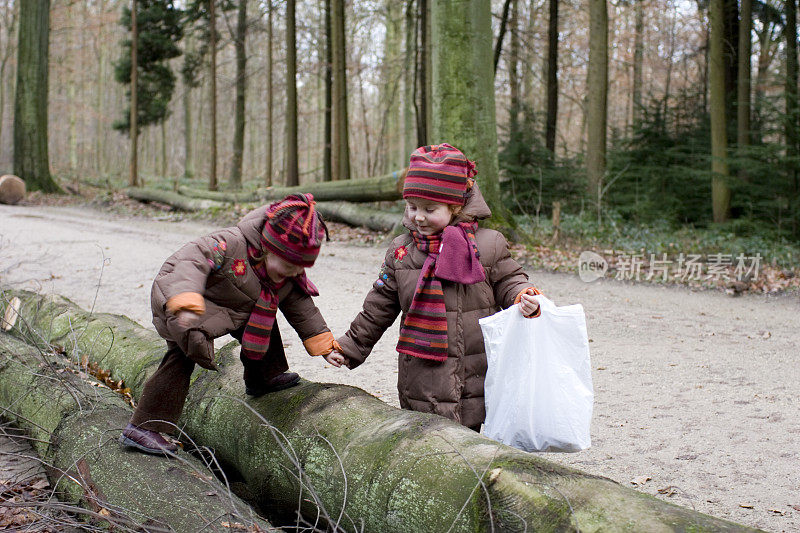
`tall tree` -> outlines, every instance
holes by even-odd
[[[187,36],[184,52],[184,61],[181,72],[183,87],[184,129],[184,178],[193,178],[195,173],[194,169],[193,144],[193,125],[192,102],[191,95],[192,91],[200,85],[198,75],[202,66],[202,59],[208,47],[202,46],[199,49],[195,48],[195,40]]]
[[[50,0],[27,0],[20,3],[18,43],[18,61],[15,100],[13,161],[15,174],[24,180],[30,190],[41,190],[47,192],[56,192],[60,190],[50,175],[48,152],[48,69],[49,47],[49,22]]]
[[[727,159],[725,70],[724,42],[724,0],[711,0],[709,7],[710,28],[709,45],[710,118],[711,122],[712,174],[712,198],[713,218],[714,222],[725,222],[729,216],[731,194],[727,181],[729,174]]]
[[[180,55],[181,51],[177,44],[183,36],[182,11],[176,7],[173,0],[135,0],[132,7],[123,9],[121,23],[131,34],[131,39],[123,40],[122,55],[115,65],[115,80],[126,85],[130,103],[120,119],[112,127],[131,135],[131,185],[138,183],[138,146],[136,138],[145,126],[161,123],[168,116],[170,103],[174,90],[176,79],[168,61]]]
[[[417,146],[415,111],[416,103],[415,99],[416,55],[417,43],[416,36],[417,20],[414,0],[405,0],[405,52],[403,106],[404,156],[402,166],[406,166],[408,156]]]
[[[138,8],[137,0],[132,0],[132,5],[130,13],[130,26],[131,36],[129,76],[130,86],[129,133],[130,141],[129,186],[134,187],[139,187],[138,166],[138,145],[139,127],[138,118],[139,108],[138,104],[139,86],[138,76],[139,68],[138,54],[139,42]]]
[[[643,88],[643,65],[644,45],[643,41],[644,25],[644,0],[634,0],[635,19],[634,26],[634,51],[633,74],[632,105],[632,120],[634,128],[638,128],[640,124],[643,108],[642,94]]]
[[[741,150],[745,149],[750,143],[751,65],[751,55],[752,7],[752,0],[741,0],[741,16],[739,28],[739,55],[737,97],[737,147]],[[743,178],[746,173],[742,173]]]
[[[265,184],[267,187],[272,186],[273,182],[273,103],[273,50],[272,46],[273,34],[273,14],[274,8],[271,0],[267,0],[267,85],[266,106],[267,110],[266,131],[266,150],[265,173]]]
[[[332,48],[333,64],[333,120],[332,151],[332,179],[337,180],[350,178],[350,161],[346,69],[345,4],[345,0],[332,0],[332,24],[333,44]]]
[[[2,138],[3,122],[6,98],[6,70],[15,48],[13,38],[17,23],[17,16],[19,3],[12,0],[3,0],[0,4],[0,8],[3,12],[0,15],[0,139]],[[5,41],[1,41],[4,35]]]
[[[500,19],[500,25],[497,39],[495,44],[493,58],[493,72],[496,73],[500,58],[505,34],[507,30],[507,26],[510,14],[511,0],[504,0],[504,2]]]
[[[332,43],[331,0],[324,0],[325,47],[324,84],[324,127],[323,166],[323,181],[332,181],[332,176],[332,96],[333,76],[332,72],[333,66]]]
[[[468,158],[476,161],[480,187],[492,210],[502,223],[506,210],[500,200],[498,171],[492,47],[491,12],[490,0],[441,0],[433,3],[431,11],[431,46],[436,52],[432,58],[432,120],[429,143],[448,142],[462,150]]]
[[[607,111],[608,67],[608,17],[606,0],[590,0],[589,63],[588,67],[587,90],[588,96],[586,165],[589,196],[596,202],[598,213],[600,213],[602,197],[602,189],[606,167]]]
[[[286,135],[285,148],[285,186],[299,186],[298,147],[297,97],[296,76],[297,69],[296,58],[295,0],[287,0],[286,5],[286,103],[285,130]]]
[[[403,73],[403,3],[396,0],[385,0],[383,9],[384,19],[386,30],[381,71],[382,78],[380,87],[381,93],[380,101],[385,107],[380,126],[381,131],[377,145],[376,163],[381,174],[404,166],[406,156],[404,143],[401,89]]]
[[[519,115],[521,107],[519,71],[518,70],[520,55],[519,22],[519,0],[512,0],[509,19],[510,33],[510,49],[508,57],[508,68],[510,99],[510,109],[509,130],[510,138],[516,139],[519,132]]]
[[[247,0],[239,0],[236,28],[234,38],[234,43],[236,62],[235,95],[233,152],[229,186],[235,190],[240,189],[242,184],[242,173],[245,132],[245,112],[246,84],[247,80],[246,65],[247,58],[245,44],[247,29]]]
[[[752,136],[754,142],[761,142],[763,114],[762,108],[765,101],[765,93],[768,82],[768,74],[783,34],[780,30],[782,23],[781,12],[771,5],[764,2],[757,2],[753,7],[759,22],[757,31],[759,46],[753,104],[753,113]]]
[[[430,72],[431,66],[430,59],[432,55],[430,48],[431,35],[429,0],[418,0],[418,40],[419,44],[417,48],[416,61],[417,96],[416,100],[417,104],[416,116],[417,120],[417,146],[424,146],[429,142],[431,122],[431,100],[432,86],[430,82]]]
[[[786,110],[785,121],[785,133],[787,149],[787,161],[790,183],[794,191],[798,192],[798,118],[800,111],[798,104],[798,75],[797,26],[797,5],[795,0],[785,0],[785,17],[786,21],[784,31],[786,48],[785,87]]]
[[[547,55],[546,94],[547,107],[546,110],[546,121],[545,142],[547,150],[554,156],[555,152],[558,106],[558,74],[559,8],[559,0],[549,0],[548,43]]]
[[[210,71],[209,75],[210,81],[210,125],[211,129],[210,136],[210,151],[209,190],[214,191],[218,189],[217,178],[217,89],[216,85],[217,67],[216,61],[217,57],[216,4],[216,0],[208,0],[209,34],[210,60]]]

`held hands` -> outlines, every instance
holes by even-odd
[[[343,354],[342,349],[338,342],[334,340],[333,343],[333,347],[334,351],[331,351],[329,354],[325,355],[325,360],[329,363],[335,367],[339,368],[343,365],[349,368],[349,361],[347,357]]]
[[[524,292],[521,296],[519,304],[521,312],[526,317],[531,317],[538,312],[539,308],[539,304],[536,296]]]

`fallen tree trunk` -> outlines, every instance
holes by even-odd
[[[218,353],[219,373],[198,370],[182,419],[188,434],[199,443],[213,448],[220,461],[239,472],[250,492],[263,507],[293,507],[300,503],[306,516],[321,514],[347,531],[539,531],[746,531],[745,527],[682,508],[621,486],[610,480],[567,468],[497,443],[441,417],[395,409],[357,388],[303,381],[299,386],[251,400],[244,396],[239,365],[231,343]],[[85,356],[124,378],[137,397],[144,380],[157,364],[162,343],[155,334],[120,316],[88,314],[62,298],[46,298],[32,293],[12,291],[22,299],[21,318],[12,331],[20,335],[42,335],[53,342],[69,343],[76,357]],[[8,290],[0,306],[13,295]]]
[[[327,220],[345,223],[352,226],[361,226],[375,231],[388,232],[393,230],[402,220],[402,214],[392,213],[372,208],[365,207],[358,204],[343,202],[326,201],[317,203],[317,208]]]
[[[128,188],[125,193],[131,198],[147,202],[157,202],[169,205],[174,208],[183,211],[192,212],[217,207],[224,207],[223,203],[212,200],[190,198],[172,191],[146,188]]]
[[[3,415],[28,431],[52,482],[64,500],[78,502],[86,509],[85,516],[92,521],[108,522],[112,529],[159,531],[230,531],[233,523],[256,532],[255,525],[264,530],[271,528],[267,522],[257,517],[249,506],[231,493],[200,461],[183,452],[178,452],[173,460],[155,459],[119,446],[117,438],[132,412],[120,396],[106,387],[97,388],[74,373],[64,369],[65,357],[41,351],[5,333],[0,333],[0,403]]]
[[[260,195],[255,192],[240,192],[210,191],[182,186],[177,189],[180,194],[190,198],[211,200],[223,203],[256,203],[261,201]]]
[[[401,169],[384,176],[361,179],[349,179],[324,182],[307,183],[296,187],[274,187],[266,189],[260,189],[258,193],[263,200],[279,200],[290,194],[301,192],[313,194],[316,201],[336,201],[359,202],[393,201],[401,199],[404,178],[407,169]]]

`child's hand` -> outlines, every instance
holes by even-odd
[[[338,368],[342,366],[347,364],[347,360],[345,356],[339,353],[332,351],[332,352],[324,356],[325,360],[329,363]]]
[[[199,324],[200,320],[200,315],[188,310],[179,310],[176,315],[179,324],[182,328],[186,329],[190,329],[195,327]]]
[[[526,317],[530,317],[535,314],[536,314],[539,309],[539,304],[536,296],[531,294],[523,293],[521,296],[519,305],[523,315]]]

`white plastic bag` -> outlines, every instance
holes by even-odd
[[[537,296],[542,310],[540,317],[530,319],[523,316],[518,304],[479,321],[484,336],[488,367],[485,383],[485,401],[487,414],[483,433],[491,438],[526,451],[578,451],[591,446],[590,425],[593,406],[593,393],[587,331],[582,305],[558,307],[550,300],[542,296]]]

